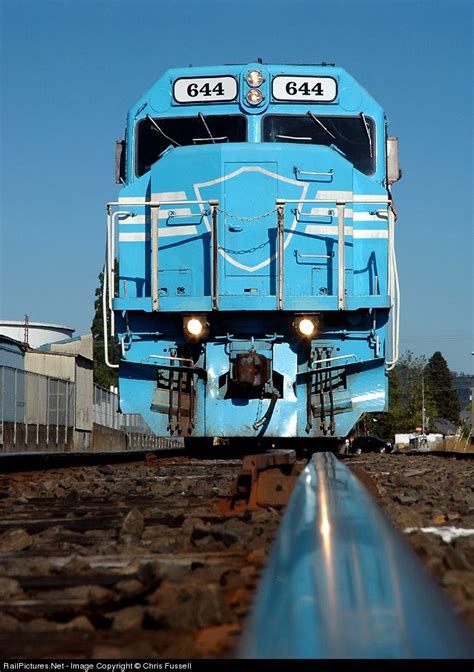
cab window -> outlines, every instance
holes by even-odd
[[[282,142],[331,146],[344,155],[354,166],[358,170],[365,174],[370,175],[375,172],[375,129],[373,120],[362,115],[355,117],[321,116],[308,113],[304,115],[268,115],[263,118],[262,140],[266,142]]]
[[[172,147],[230,142],[245,142],[247,138],[247,123],[244,115],[208,115],[198,114],[192,117],[156,118],[147,117],[139,122],[136,129],[136,175],[141,176],[150,170],[152,164],[156,162],[167,148]]]

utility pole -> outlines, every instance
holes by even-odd
[[[27,348],[29,345],[29,317],[26,313],[25,315],[24,322],[24,344]]]
[[[425,416],[425,397],[424,376],[424,372],[422,372],[422,443],[424,444],[426,443],[425,432],[426,417]]]
[[[474,386],[471,390],[470,400],[471,402],[471,427],[469,437],[472,442],[472,437],[474,437]],[[472,353],[470,354],[474,356],[474,352],[470,352]]]

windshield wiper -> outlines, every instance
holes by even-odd
[[[200,111],[198,114],[199,119],[202,121],[202,122],[210,138],[215,145],[215,139],[212,135],[204,116]]]
[[[224,142],[228,142],[228,136],[221,136],[217,137],[213,137],[211,138],[213,142],[214,143]],[[192,140],[194,144],[201,143],[208,143],[210,139],[210,138],[206,137],[207,138],[193,138]]]
[[[306,141],[311,142],[312,138],[313,137],[305,136],[292,136],[279,134],[275,134],[275,138],[286,140],[295,141]]]
[[[307,114],[311,119],[329,135],[332,139],[336,140],[336,136],[326,128],[326,126],[310,111],[308,111]]]
[[[333,143],[332,143],[328,146],[332,149],[336,151],[343,156],[343,157],[348,158],[348,155],[342,150]]]
[[[364,126],[368,141],[370,157],[372,158],[373,157],[372,144],[372,140],[369,127],[365,116],[363,112],[361,112],[360,115],[362,121]]]
[[[174,146],[178,146],[181,147],[182,145],[164,133],[164,132],[156,122],[151,116],[147,114],[146,117],[151,123],[153,126],[161,135],[174,144]]]

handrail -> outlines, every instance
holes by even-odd
[[[166,200],[160,201],[154,200],[137,202],[137,197],[130,197],[107,203],[105,263],[104,268],[103,309],[104,343],[104,353],[106,365],[112,368],[118,368],[119,364],[111,364],[108,347],[108,319],[110,313],[110,337],[115,336],[115,317],[113,309],[113,300],[115,296],[115,239],[116,221],[121,216],[130,216],[131,212],[123,210],[116,210],[112,212],[112,208],[125,206],[144,207],[151,207],[151,253],[150,257],[151,273],[151,299],[153,312],[159,311],[159,284],[158,280],[159,266],[159,231],[158,224],[160,207],[164,205],[210,205],[212,209],[211,244],[212,286],[212,302],[213,310],[218,310],[218,239],[217,216],[219,201],[210,199],[206,200]],[[204,211],[201,215],[201,220],[208,214]]]
[[[210,200],[183,200],[175,199],[177,200],[149,201],[143,201],[137,202],[133,196],[129,198],[124,198],[119,201],[108,202],[107,207],[111,207],[127,205],[129,206],[132,205],[136,207],[151,206],[173,205],[196,204],[204,205],[206,204],[210,204]]]
[[[284,226],[284,203],[278,198],[276,202],[277,212],[277,220],[278,258],[277,298],[277,309],[282,311],[284,303]]]
[[[338,201],[336,203],[337,207],[338,225],[338,310],[345,310],[345,205],[344,201]]]
[[[112,285],[113,277],[111,268],[114,263],[112,256],[113,242],[115,236],[114,227],[114,217],[108,204],[107,206],[105,259],[103,275],[102,302],[104,340],[104,357],[106,365],[110,368],[119,368],[119,364],[112,364],[109,359],[108,340],[108,309],[110,310],[111,328],[114,328],[112,307],[113,291]]]
[[[217,217],[219,202],[218,200],[212,200],[208,202],[212,209],[211,220],[212,218],[212,225],[211,238],[212,242],[211,247],[211,265],[212,271],[211,276],[212,288],[211,292],[212,298],[212,310],[218,310],[219,306],[218,275],[218,224]]]
[[[119,368],[119,365],[111,363],[109,357],[109,353],[108,346],[109,348],[108,337],[108,330],[107,319],[108,315],[106,298],[108,281],[107,276],[108,275],[106,266],[104,266],[102,306],[103,312],[103,319],[104,341],[104,357],[106,365],[110,368]]]
[[[117,216],[131,214],[126,211],[116,211],[112,213],[111,209],[118,206],[151,207],[151,294],[152,308],[154,312],[159,310],[158,256],[159,252],[159,231],[158,226],[159,210],[162,205],[211,205],[211,292],[212,310],[219,310],[218,273],[218,227],[217,216],[219,201],[211,199],[205,200],[149,200],[139,201],[137,197],[129,197],[107,203],[107,212],[106,266],[104,270],[104,293],[107,297],[108,308],[111,315],[111,336],[115,335],[114,313],[112,307],[115,280],[114,261],[115,227]],[[284,304],[284,209],[286,204],[321,203],[336,203],[338,222],[338,310],[344,310],[346,305],[345,288],[345,209],[348,204],[392,204],[392,199],[385,196],[373,195],[354,195],[350,198],[338,198],[337,194],[327,198],[303,199],[276,199],[277,219],[277,254],[278,258],[277,299],[277,309],[282,311]],[[399,290],[393,239],[393,218],[389,216],[389,293],[394,311],[392,330],[392,359],[388,365],[393,365],[398,357],[399,303]],[[107,334],[107,312],[104,300],[104,338]],[[119,366],[110,364],[108,354],[108,343],[106,343],[106,363],[113,368]]]
[[[131,214],[127,211],[119,210],[112,213],[108,212],[110,218],[108,222],[109,227],[108,232],[108,248],[109,252],[107,257],[108,261],[108,303],[110,315],[111,337],[115,336],[115,317],[112,308],[112,304],[115,293],[115,231],[116,219],[121,216],[128,216]]]
[[[391,204],[393,199],[383,196],[373,195],[369,196],[359,195],[355,194],[352,198],[339,199],[334,196],[327,198],[303,199],[278,199],[282,204],[305,203],[333,203],[343,200],[346,205],[354,203],[359,204],[375,204],[384,203]]]
[[[334,175],[334,170],[329,168],[329,172],[307,171],[302,170],[298,167],[294,165],[294,172],[295,174],[320,176],[324,176],[333,177]]]
[[[400,292],[394,240],[394,236],[395,216],[393,211],[390,207],[388,217],[388,264],[387,268],[388,278],[388,290],[392,310],[391,323],[391,359],[386,362],[388,371],[392,370],[397,362],[399,357],[399,333],[400,311]]]
[[[158,277],[159,269],[158,262],[159,246],[158,223],[160,204],[151,207],[151,288],[152,310],[155,312],[159,311],[159,288]]]
[[[354,195],[352,198],[339,198],[335,197],[310,199],[277,199],[276,203],[279,212],[278,227],[278,248],[279,252],[278,277],[278,306],[280,310],[283,303],[283,286],[282,282],[283,262],[283,252],[284,244],[280,243],[280,221],[284,216],[284,205],[289,204],[316,203],[336,203],[338,222],[338,310],[344,310],[346,306],[345,273],[345,207],[349,204],[379,204],[384,203],[391,204],[392,200],[386,196],[370,195],[372,196]],[[298,209],[296,209],[295,216],[298,217]]]
[[[414,554],[385,516],[382,510],[344,464],[331,453],[316,453],[299,477],[285,512],[244,633],[239,657],[265,659],[398,659],[405,658],[428,659],[472,658],[474,653],[472,638]]]

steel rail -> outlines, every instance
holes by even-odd
[[[473,658],[474,642],[452,611],[443,595],[424,571],[420,563],[365,489],[342,463],[330,453],[318,453],[311,460],[299,478],[283,518],[243,639],[239,655],[244,658],[401,659],[434,659]]]

